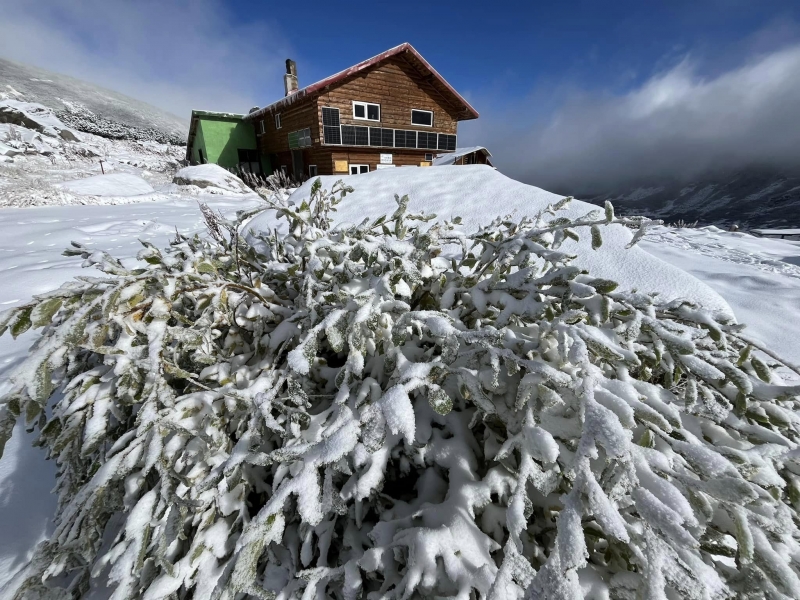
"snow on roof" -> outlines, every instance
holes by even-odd
[[[340,179],[354,189],[337,208],[336,223],[359,223],[365,219],[393,213],[397,207],[395,196],[408,194],[410,212],[435,213],[440,219],[462,216],[465,230],[472,233],[496,216],[512,214],[516,220],[524,215],[533,216],[563,197],[511,179],[485,164],[434,168],[407,167],[381,170],[359,175],[320,176],[322,187],[329,190]],[[566,239],[559,251],[577,255],[575,265],[589,270],[594,276],[610,279],[619,283],[621,289],[637,289],[643,292],[658,292],[660,300],[666,302],[679,298],[689,298],[710,309],[732,314],[731,308],[722,297],[709,286],[682,270],[664,262],[637,246],[626,249],[633,232],[620,224],[601,228],[603,246],[593,251],[588,228],[578,228],[579,242]],[[591,211],[602,211],[602,207],[575,200],[560,216],[575,218],[582,217]],[[273,211],[268,211],[256,217],[245,226],[245,230],[275,228],[277,222]],[[315,177],[302,185],[289,198],[298,205],[309,196]]]
[[[762,228],[750,230],[760,236],[800,236],[800,228],[772,229],[765,229]]]
[[[453,152],[437,155],[433,161],[433,166],[442,166],[454,164],[455,160],[463,156],[479,151],[484,151],[487,156],[491,157],[491,154],[485,147],[475,146],[474,147],[458,148]]]
[[[257,111],[250,113],[243,118],[247,120],[251,120],[262,116],[267,113],[292,104],[312,95],[326,87],[341,81],[359,72],[383,62],[391,57],[407,52],[422,63],[423,67],[429,71],[439,83],[443,85],[464,107],[469,114],[468,119],[478,118],[479,114],[410,44],[406,42],[359,63],[297,91]]]
[[[230,119],[239,120],[243,119],[245,115],[241,114],[226,112],[211,111],[201,110],[192,110],[192,118],[198,117],[202,117],[223,118]]]

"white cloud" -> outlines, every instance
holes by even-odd
[[[617,185],[660,178],[690,178],[716,170],[727,170],[756,165],[800,171],[800,44],[756,56],[711,78],[700,76],[697,63],[688,58],[625,94],[552,90],[563,101],[549,116],[534,123],[529,116],[534,99],[503,114],[489,114],[484,123],[470,131],[467,141],[487,144],[505,173],[546,188],[577,193],[599,190]]]
[[[273,25],[249,17],[239,24],[218,0],[135,0],[82,0],[78,3],[56,0],[0,0],[0,56],[83,79],[148,102],[185,118],[191,109],[245,111],[255,104],[264,104],[282,95],[283,62],[291,51],[290,45]]]

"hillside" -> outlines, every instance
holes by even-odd
[[[39,103],[52,109],[61,121],[75,129],[107,138],[146,141],[185,145],[188,132],[188,123],[179,117],[143,102],[85,81],[0,58],[0,100],[7,99]]]
[[[800,225],[800,175],[766,169],[751,169],[732,173],[710,176],[690,182],[651,182],[638,186],[630,186],[591,195],[587,201],[600,205],[609,199],[621,213],[644,215],[671,223],[696,221],[701,225],[713,225],[726,229],[735,223],[741,230],[762,227],[796,227]]]

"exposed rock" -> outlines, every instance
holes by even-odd
[[[9,123],[37,131],[45,135],[75,142],[79,141],[78,137],[54,115],[53,111],[41,104],[7,99],[0,101],[0,123]]]

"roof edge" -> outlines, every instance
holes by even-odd
[[[264,116],[268,113],[303,100],[326,87],[343,80],[363,70],[376,65],[392,57],[408,51],[425,66],[438,81],[463,104],[470,116],[467,120],[479,118],[479,114],[469,102],[450,85],[410,43],[405,42],[359,63],[303,88],[294,93],[258,110],[243,116],[243,120],[248,121]]]

